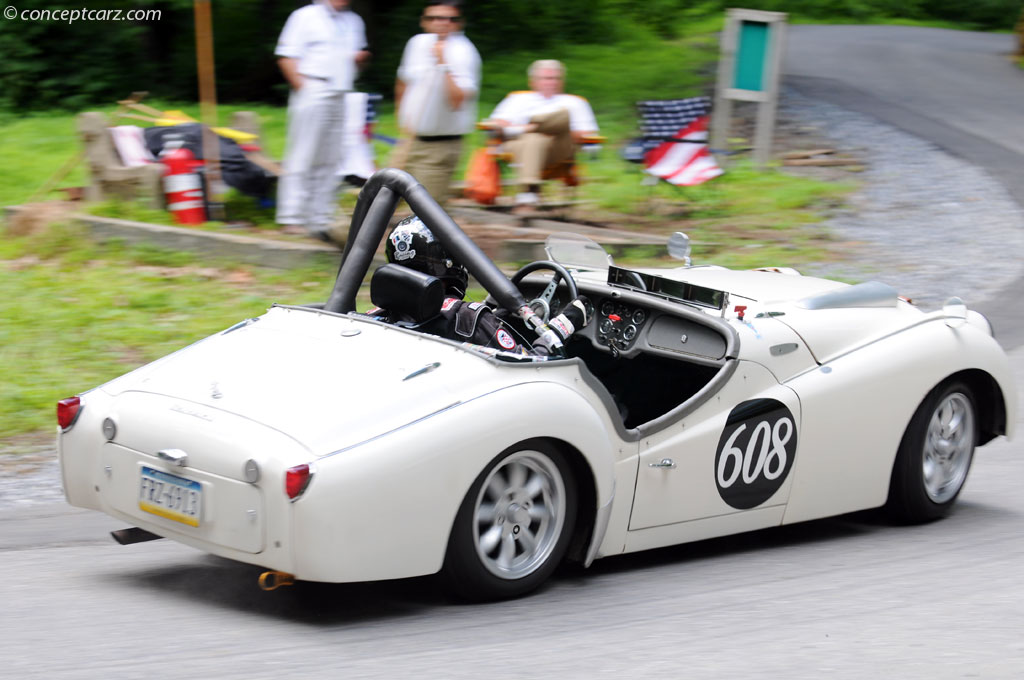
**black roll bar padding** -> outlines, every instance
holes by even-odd
[[[398,203],[399,195],[387,187],[378,185],[373,193],[372,200],[367,209],[360,212],[357,207],[362,201],[363,193],[360,194],[343,257],[333,289],[324,307],[325,311],[344,313],[356,310],[356,295],[369,268],[376,250]]]
[[[462,230],[421,184],[406,172],[393,168],[385,168],[373,174],[361,189],[354,212],[348,238],[334,287],[324,309],[331,312],[344,313],[354,311],[356,294],[369,269],[374,254],[382,241],[399,198],[404,198],[415,214],[423,221],[452,257],[465,266],[471,275],[476,278],[504,309],[515,312],[527,304],[520,292],[487,256]]]

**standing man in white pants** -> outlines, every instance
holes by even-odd
[[[295,11],[289,17],[279,38],[275,52],[281,70],[291,87],[289,100],[287,139],[282,175],[279,179],[276,222],[288,233],[307,233],[326,241],[333,240],[329,234],[336,207],[335,191],[337,184],[335,173],[339,160],[343,127],[345,92],[352,90],[357,70],[369,58],[363,20],[348,8],[349,0],[318,0]]]

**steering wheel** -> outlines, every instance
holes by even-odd
[[[548,284],[538,297],[528,302],[531,309],[546,323],[551,315],[551,303],[560,281],[565,282],[569,292],[569,299],[572,300],[579,296],[578,289],[575,281],[566,269],[561,265],[553,261],[539,260],[526,265],[517,271],[511,278],[511,282],[518,287],[523,278],[534,271],[543,270],[551,270],[553,274]]]

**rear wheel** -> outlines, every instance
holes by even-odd
[[[931,391],[913,416],[901,442],[892,473],[887,509],[892,517],[899,521],[913,523],[928,521],[943,517],[949,513],[967,478],[978,438],[977,417],[974,397],[969,387],[960,381],[942,384]]]
[[[450,590],[467,599],[480,600],[517,597],[532,591],[548,578],[564,557],[576,520],[576,485],[564,456],[557,448],[544,440],[529,440],[511,447],[495,458],[477,478],[460,506],[450,537],[443,573]]]

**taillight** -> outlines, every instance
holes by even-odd
[[[63,430],[69,429],[75,422],[81,409],[81,399],[77,396],[60,400],[57,404],[57,418],[59,426]]]
[[[288,469],[285,478],[285,489],[287,494],[290,499],[295,500],[305,491],[308,486],[312,476],[312,470],[309,464],[301,464]]]

